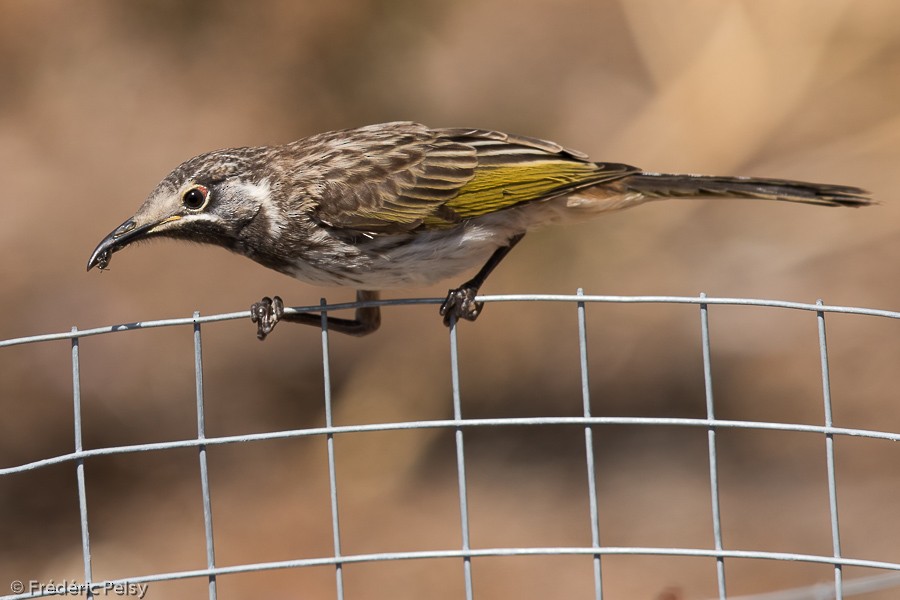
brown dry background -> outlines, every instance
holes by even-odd
[[[83,272],[90,251],[179,161],[212,148],[283,142],[323,130],[408,118],[437,126],[486,126],[556,140],[603,160],[627,162],[652,170],[789,177],[861,185],[883,204],[858,211],[753,202],[682,201],[649,205],[578,226],[532,234],[489,281],[485,293],[588,293],[746,296],[900,309],[895,259],[900,253],[900,5],[893,0],[695,1],[524,0],[297,2],[4,1],[0,3],[0,163],[2,170],[0,339],[150,319],[236,311],[265,294],[279,293],[294,305],[351,300],[349,291],[313,289],[217,249],[174,243],[146,244],[117,255],[110,273]],[[338,436],[336,442],[344,554],[460,547],[452,432],[433,430]],[[509,428],[466,431],[473,547],[590,545],[583,438],[579,428]],[[220,566],[332,555],[324,439],[314,438],[209,449],[217,560]],[[88,460],[86,467],[94,576],[99,580],[205,567],[197,454],[191,449]],[[609,545],[712,547],[705,431],[701,429],[609,427],[595,429],[602,543]],[[464,416],[580,415],[575,312],[573,306],[496,304],[459,332]],[[726,548],[831,553],[822,436],[725,430],[718,435]],[[86,448],[192,438],[196,435],[191,332],[180,327],[93,337],[81,343]],[[598,415],[703,417],[704,407],[697,307],[596,305],[588,309],[593,410]],[[260,345],[249,322],[235,321],[204,328],[208,435],[216,436],[323,424],[320,333],[286,325]],[[823,419],[815,317],[810,313],[713,307],[711,319],[717,417],[821,424]],[[448,341],[434,306],[386,309],[384,329],[368,339],[332,339],[335,422],[341,424],[451,417]],[[11,580],[82,579],[74,465],[67,464],[0,478],[0,595]],[[69,343],[55,342],[0,350],[0,464],[5,467],[69,452],[73,447]],[[836,424],[899,432],[900,323],[867,317],[828,317]],[[889,442],[836,440],[843,551],[850,557],[900,562],[900,451]],[[477,598],[582,598],[592,596],[591,557],[477,558],[472,565]],[[608,557],[602,563],[608,598],[714,597],[715,561],[700,558]],[[346,598],[462,598],[464,573],[459,559],[349,565],[344,570]],[[334,598],[333,567],[220,576],[219,598]],[[830,580],[828,565],[728,560],[728,592],[746,594]],[[205,598],[206,580],[152,584],[148,598]],[[448,285],[396,295],[440,296]],[[848,579],[873,572],[846,568]]]

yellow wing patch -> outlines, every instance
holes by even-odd
[[[471,180],[462,186],[455,197],[444,205],[460,218],[473,218],[522,204],[551,197],[557,193],[613,178],[613,173],[604,170],[595,164],[552,159],[544,161],[531,161],[518,164],[479,167]],[[435,216],[426,218],[425,225],[447,224],[446,220]]]

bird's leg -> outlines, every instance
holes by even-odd
[[[283,301],[279,296],[272,298],[266,297],[251,306],[251,320],[258,325],[257,338],[263,341],[279,321],[298,323],[321,327],[322,323],[322,316],[318,313],[307,312],[292,314],[285,314]],[[349,319],[326,316],[328,330],[354,336],[364,336],[377,330],[381,324],[380,309],[377,305],[373,307],[360,307],[355,310],[355,319]],[[379,292],[374,291],[358,290],[356,296],[358,302],[365,302],[379,299]]]
[[[446,326],[450,326],[452,317],[474,321],[480,314],[483,307],[483,302],[476,302],[475,298],[480,288],[490,274],[517,243],[524,237],[524,232],[511,237],[508,244],[495,250],[479,271],[474,277],[457,288],[449,290],[447,297],[440,307],[440,313],[443,317],[443,321]]]

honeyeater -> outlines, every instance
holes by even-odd
[[[871,203],[867,191],[854,187],[775,179],[652,173],[625,164],[591,161],[586,155],[548,141],[482,129],[448,128],[433,129],[413,122],[393,122],[319,134],[282,145],[217,150],[186,160],[159,183],[135,214],[104,238],[91,255],[86,268],[106,268],[113,253],[136,241],[162,236],[221,246],[277,271],[311,283],[354,287],[359,301],[377,300],[379,289],[427,285],[480,266],[476,276],[450,291],[439,309],[447,325],[458,319],[475,320],[483,306],[475,297],[486,278],[528,230],[549,224],[581,220],[656,199],[698,197],[769,199],[829,206],[862,206]],[[285,313],[279,296],[254,303],[250,312],[262,340],[280,320],[320,325],[321,317],[313,313]],[[328,318],[329,328],[360,336],[376,330],[381,322],[378,307],[358,308],[354,319]]]

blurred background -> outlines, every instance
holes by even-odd
[[[900,4],[892,0],[517,0],[290,2],[0,0],[0,163],[4,179],[0,228],[0,339],[153,319],[244,310],[263,295],[279,294],[293,306],[353,300],[352,290],[316,289],[218,249],[171,242],[144,244],[117,255],[109,272],[83,271],[98,240],[129,216],[161,178],[184,159],[214,148],[286,142],[324,130],[402,119],[438,126],[484,127],[555,140],[597,158],[660,171],[755,175],[858,185],[871,190],[881,205],[856,211],[749,201],[675,201],[650,204],[580,225],[530,234],[493,275],[483,293],[558,293],[740,296],[899,309],[900,293],[893,266],[900,251]],[[460,548],[459,515],[452,431],[432,430],[337,436],[336,447],[344,554]],[[579,428],[549,427],[466,431],[472,546],[477,547],[590,545],[583,437]],[[332,555],[325,441],[315,438],[210,448],[209,453],[217,563],[222,566]],[[202,509],[195,449],[89,459],[86,472],[94,577],[102,579],[205,568]],[[604,427],[595,429],[601,542],[611,546],[713,547],[705,431],[691,428]],[[467,418],[582,414],[575,307],[555,304],[491,304],[477,323],[460,325],[462,411]],[[824,441],[813,434],[722,430],[719,437],[725,548],[831,554]],[[196,434],[191,330],[168,328],[86,338],[81,342],[83,415],[87,448],[193,438]],[[695,306],[591,305],[588,310],[592,399],[595,415],[701,417],[705,415],[698,311]],[[208,436],[320,426],[324,423],[320,332],[283,324],[266,343],[256,342],[254,325],[242,319],[203,328]],[[713,307],[711,311],[716,407],[719,418],[823,424],[822,396],[815,316],[772,309]],[[383,330],[365,339],[331,338],[336,424],[451,418],[448,335],[433,305],[385,309]],[[74,467],[68,464],[0,477],[0,595],[13,580],[83,579]],[[8,467],[73,451],[70,343],[56,342],[0,349],[0,466]],[[827,317],[836,425],[900,432],[900,322],[838,314]],[[900,562],[900,450],[886,442],[842,438],[835,441],[843,550],[848,557]],[[592,595],[591,559],[586,557],[476,558],[473,570],[476,597],[573,598]],[[715,562],[709,558],[604,557],[604,589],[610,598],[706,598],[716,595]],[[349,565],[343,570],[347,598],[464,598],[462,565],[459,559]],[[219,598],[334,598],[333,567],[219,576]],[[829,565],[727,560],[728,593],[751,594],[831,580]],[[205,578],[153,584],[147,598],[205,598]],[[391,295],[441,297],[457,281]],[[848,567],[847,579],[873,574]]]

